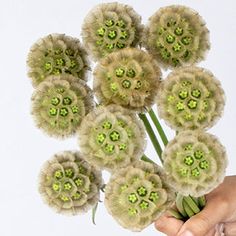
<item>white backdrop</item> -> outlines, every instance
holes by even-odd
[[[47,137],[39,130],[35,128],[30,112],[30,99],[33,91],[30,81],[26,75],[26,57],[30,47],[37,39],[50,33],[64,33],[76,37],[80,37],[80,30],[83,19],[87,13],[94,5],[103,1],[55,0],[0,0],[0,111],[0,133],[1,137],[0,152],[1,163],[0,168],[0,236],[43,236],[55,236],[78,235],[84,234],[89,235],[99,234],[117,236],[130,236],[136,234],[121,228],[108,214],[101,203],[97,213],[97,227],[91,224],[91,213],[74,217],[67,217],[55,213],[42,202],[37,190],[37,176],[42,164],[56,152],[64,150],[77,149],[77,142],[75,138],[64,141],[60,141]],[[236,174],[236,151],[235,147],[236,131],[236,75],[235,70],[236,48],[236,0],[217,1],[213,0],[188,0],[182,1],[170,0],[145,0],[123,0],[119,1],[132,5],[137,12],[142,15],[144,23],[159,7],[174,4],[183,4],[191,7],[198,11],[206,21],[209,29],[212,46],[205,62],[199,65],[209,69],[220,79],[227,96],[227,101],[224,116],[210,132],[216,134],[227,148],[230,164],[227,170],[227,174]],[[136,235],[161,235],[151,226]],[[156,158],[152,147],[149,143],[146,153],[151,157]],[[173,137],[174,133],[164,125],[169,138]]]

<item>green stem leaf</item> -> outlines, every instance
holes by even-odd
[[[96,225],[95,220],[97,210],[98,206],[98,203],[93,207],[92,212],[92,221],[94,225]]]
[[[161,138],[164,145],[166,146],[168,144],[168,140],[166,135],[156,115],[154,111],[152,110],[154,109],[150,109],[149,114],[149,115],[153,122]]]
[[[159,157],[160,160],[163,164],[162,156],[161,158],[162,152],[162,150],[160,145],[152,128],[145,114],[141,113],[139,115],[140,118],[143,122],[147,132],[154,147],[156,152]]]
[[[198,206],[193,199],[189,196],[186,197],[186,195],[183,199],[188,205],[194,213],[195,214],[199,213],[200,211],[200,210]]]
[[[144,154],[143,155],[141,158],[141,160],[154,164],[157,164],[149,158]]]

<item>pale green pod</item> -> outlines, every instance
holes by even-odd
[[[86,212],[90,209],[99,201],[100,191],[103,183],[102,176],[101,172],[96,168],[92,166],[85,161],[83,156],[79,152],[66,151],[54,155],[52,159],[46,162],[42,168],[39,177],[39,191],[45,203],[59,213],[69,215],[75,215]]]
[[[36,123],[37,127],[41,129],[50,136],[58,138],[66,138],[71,136],[75,134],[77,130],[80,125],[82,120],[89,111],[93,109],[94,103],[92,93],[90,89],[83,81],[79,81],[71,75],[52,76],[48,77],[45,81],[40,84],[35,91],[32,96],[32,114]]]
[[[168,177],[169,184],[179,193],[186,196],[190,195],[196,197],[202,196],[208,193],[218,186],[223,181],[227,164],[227,158],[225,149],[215,136],[204,132],[200,130],[190,131],[181,131],[171,142],[169,142],[164,151],[162,158],[164,162],[164,169]]]
[[[173,204],[175,196],[174,193],[164,179],[166,178],[161,168],[154,164],[141,161],[139,161],[115,172],[111,177],[105,189],[105,205],[108,211],[121,226],[132,231],[141,231],[154,221]]]
[[[52,34],[40,39],[32,46],[28,55],[27,64],[29,68],[28,75],[31,78],[33,86],[36,87],[50,75],[66,75],[70,74],[79,80],[86,80],[86,74],[89,68],[89,63],[87,58],[87,54],[79,39],[73,38],[64,34]]]
[[[159,92],[157,98],[157,104],[159,116],[164,119],[167,124],[172,128],[178,131],[190,129],[207,129],[213,126],[222,115],[225,103],[225,95],[219,80],[217,80],[211,72],[205,69],[197,67],[184,67],[176,70],[169,74],[167,78],[161,82]]]
[[[119,168],[126,166],[139,159],[143,154],[146,143],[146,139],[145,130],[143,124],[134,113],[117,105],[113,104],[108,106],[102,106],[98,107],[87,115],[84,119],[79,129],[79,143],[80,149],[88,162],[101,168],[110,171],[115,171]]]
[[[115,2],[111,3],[103,3],[98,5],[89,12],[84,21],[82,28],[82,34],[83,42],[86,48],[92,56],[94,60],[98,60],[103,57],[110,53],[126,47],[134,47],[138,45],[143,31],[143,27],[141,24],[141,17],[135,12],[133,8],[127,5],[122,4]]]
[[[139,49],[131,48],[126,48],[110,54],[101,60],[95,69],[94,74],[94,85],[93,85],[95,94],[100,102],[104,104],[114,103],[122,106],[126,108],[142,112],[147,110],[154,104],[161,77],[161,72],[155,60],[147,53]]]
[[[196,64],[204,59],[206,52],[210,49],[209,36],[209,32],[202,17],[194,10],[185,6],[177,5],[166,6],[161,8],[151,16],[145,30],[143,42],[145,46],[150,53],[153,54],[164,69]]]

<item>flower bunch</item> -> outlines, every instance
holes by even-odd
[[[174,193],[165,181],[165,175],[161,169],[157,165],[148,163],[143,161],[139,161],[132,165],[130,165],[116,172],[111,178],[105,189],[105,204],[108,210],[119,223],[125,228],[135,231],[139,231],[145,228],[150,224],[173,203]]]
[[[89,12],[84,21],[82,29],[83,45],[79,40],[63,34],[52,34],[37,41],[30,50],[28,57],[29,76],[35,89],[32,98],[32,114],[38,127],[54,138],[67,138],[76,134],[78,138],[79,152],[67,151],[57,154],[43,166],[39,179],[39,191],[47,204],[58,212],[75,215],[93,208],[93,221],[99,201],[100,190],[105,192],[104,202],[108,211],[121,226],[133,231],[142,231],[168,209],[177,218],[185,220],[197,213],[206,205],[204,195],[210,192],[223,181],[227,164],[227,157],[224,147],[216,137],[206,132],[208,128],[212,127],[223,113],[225,102],[224,92],[220,83],[211,72],[195,65],[204,58],[206,52],[210,47],[208,30],[201,16],[189,7],[175,5],[161,8],[150,18],[148,24],[144,27],[141,22],[141,18],[130,6],[118,3],[105,3],[97,6]],[[147,133],[164,167],[159,166],[144,154],[146,145],[146,133]],[[157,104],[159,116],[178,134],[170,143],[152,107]],[[88,56],[97,63],[93,71],[93,91],[86,83],[87,68],[92,68]],[[103,185],[102,170],[108,170],[111,175],[107,184]],[[161,69],[174,69],[165,80],[161,78]],[[163,146],[159,141],[150,122],[150,118],[162,141]],[[175,201],[177,210],[170,209]]]
[[[145,34],[144,42],[146,46],[150,53],[154,55],[160,64],[165,68],[171,68],[194,64],[204,59],[205,53],[210,47],[209,40],[209,32],[205,25],[205,23],[200,15],[195,11],[189,8],[184,6],[173,5],[161,8],[149,18],[149,23],[145,30]]]
[[[107,106],[102,106],[89,113],[82,122],[79,132],[79,143],[80,149],[88,162],[107,170],[113,171],[120,167],[124,167],[137,160],[142,156],[145,146],[145,130],[142,123],[137,118],[134,113],[117,105],[111,105]]]
[[[39,180],[39,190],[44,200],[48,205],[56,210],[56,211],[64,214],[75,215],[82,212],[87,211],[95,204],[99,201],[100,188],[102,187],[102,177],[101,172],[94,167],[90,165],[84,160],[83,156],[78,152],[65,151],[54,155],[53,158],[45,163],[40,173]]]

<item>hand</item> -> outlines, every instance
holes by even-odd
[[[167,213],[165,214],[156,221],[155,224],[156,229],[164,233],[169,236],[212,236],[217,235],[215,228],[219,223],[224,223],[224,232],[226,236],[236,236],[236,176],[229,176],[225,178],[223,183],[210,193],[206,195],[207,203],[205,207],[202,211],[185,222],[176,219]]]

